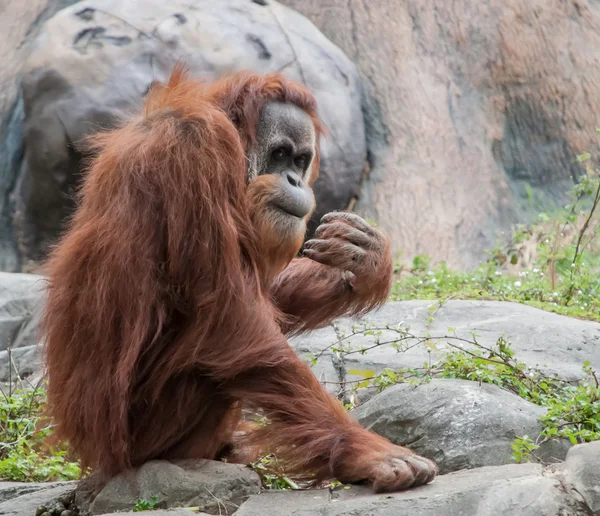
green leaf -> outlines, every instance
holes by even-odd
[[[347,374],[364,377],[369,379],[375,377],[376,373],[372,370],[364,370],[352,369],[347,371]]]

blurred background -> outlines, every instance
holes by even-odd
[[[487,258],[486,252],[498,245],[509,247],[498,264],[514,265],[529,260],[526,249],[514,247],[515,227],[537,221],[540,214],[564,208],[574,187],[589,171],[583,156],[597,149],[598,101],[600,94],[600,2],[584,0],[285,0],[83,0],[0,0],[0,271],[35,271],[74,207],[71,194],[81,180],[81,155],[73,145],[87,134],[109,126],[140,104],[152,80],[165,80],[177,59],[186,62],[193,74],[210,80],[244,68],[260,73],[278,71],[307,85],[317,98],[322,116],[331,133],[323,144],[324,157],[317,189],[318,210],[314,219],[333,209],[349,209],[380,225],[390,236],[399,262],[413,263],[422,258],[458,269],[471,269]]]

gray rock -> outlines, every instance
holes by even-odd
[[[33,345],[39,341],[38,328],[43,298],[43,290],[45,286],[45,279],[41,276],[26,274],[14,274],[0,272],[0,350],[6,350],[10,345],[13,349]]]
[[[590,514],[594,516],[600,515],[600,441],[583,444],[572,447],[567,455],[564,466],[564,474],[567,480],[578,493],[582,496],[590,510]]]
[[[112,124],[124,114],[139,106],[150,83],[167,79],[177,59],[183,60],[194,75],[213,80],[225,74],[245,69],[261,73],[280,71],[289,77],[304,82],[316,96],[322,117],[331,135],[322,141],[323,157],[319,180],[315,188],[319,210],[314,219],[327,211],[346,207],[359,180],[366,158],[366,145],[357,71],[351,61],[304,17],[274,1],[264,3],[247,0],[232,0],[225,3],[211,0],[174,0],[167,2],[160,0],[84,0],[61,11],[46,23],[24,68],[22,84],[25,115],[24,156],[16,192],[15,226],[24,258],[36,261],[43,257],[48,245],[58,234],[65,218],[73,209],[70,195],[80,175],[80,156],[71,146],[85,135]]]
[[[454,473],[437,477],[432,484],[403,492],[384,495],[374,495],[370,490],[356,486],[348,490],[340,490],[331,494],[327,491],[266,493],[252,497],[241,507],[236,516],[390,516],[397,516],[401,514],[422,516],[457,515],[482,516],[555,516],[583,516],[587,514],[576,493],[566,493],[562,488],[560,479],[545,474],[539,465],[525,464],[482,468]]]
[[[90,512],[95,515],[122,510],[129,510],[133,508],[137,499],[151,499],[154,494],[158,496],[161,509],[193,506],[211,514],[232,514],[250,495],[259,493],[261,484],[259,476],[245,466],[212,461],[199,462],[195,461],[152,461],[145,464],[134,473],[122,474],[112,479],[97,496],[90,505]]]
[[[76,0],[29,0],[25,2],[3,0],[0,4],[1,13],[0,28],[0,56],[2,56],[2,66],[0,70],[0,271],[17,272],[21,266],[11,219],[14,203],[13,194],[23,148],[23,103],[19,90],[22,67],[31,49],[31,42],[38,34],[43,23],[58,11]]]
[[[55,482],[51,483],[45,482],[6,482],[0,481],[0,503],[22,496],[34,493],[43,490],[47,490],[54,487],[71,486],[72,490],[72,482]]]
[[[33,345],[11,350],[0,351],[0,381],[17,381],[17,372],[19,378],[30,378],[36,375],[40,372],[42,365],[42,356],[43,348],[39,345]]]
[[[332,495],[329,489],[319,489],[321,490],[298,491],[267,491],[249,498],[236,513],[236,516],[297,516],[320,515],[325,514],[332,501]],[[350,491],[352,495],[360,493],[367,497],[369,493],[367,489],[360,487],[353,487]],[[344,498],[349,497],[343,491]]]
[[[401,384],[389,388],[352,411],[355,418],[364,426],[400,445],[406,446],[419,454],[435,460],[442,473],[485,466],[503,465],[512,462],[512,445],[516,437],[528,436],[536,440],[542,428],[537,418],[545,413],[544,409],[496,386],[461,380],[435,380],[416,386]],[[538,450],[540,457],[549,461],[563,460],[570,445],[565,442],[552,441],[541,446]]]
[[[345,372],[343,368],[343,363],[338,356],[330,351],[319,354],[324,350],[333,342],[337,340],[336,334],[332,326],[328,326],[303,335],[291,338],[290,343],[302,359],[311,366],[314,374],[330,393],[337,395],[343,394],[345,385]],[[313,358],[317,359],[316,363],[312,362]]]
[[[596,444],[573,447],[573,457],[578,456],[577,463],[568,461],[563,465],[546,468],[536,464],[510,465],[472,469],[439,476],[431,484],[404,492],[376,495],[367,487],[357,486],[305,491],[269,491],[251,495],[236,512],[236,516],[395,516],[402,514],[425,516],[451,515],[488,516],[586,516],[598,514],[594,498],[579,493],[582,485],[573,483],[574,476],[582,477],[586,486],[594,486],[598,457]],[[56,485],[0,504],[0,514],[11,516],[31,516],[39,505],[46,504],[69,491],[73,487]],[[141,512],[119,512],[119,514],[146,514],[154,516],[187,516],[191,512],[181,509]],[[176,482],[164,479],[166,485],[172,485]],[[227,514],[225,508],[221,506],[221,514]],[[210,510],[208,514],[219,513]]]
[[[14,497],[0,503],[0,515],[5,516],[34,516],[37,508],[41,505],[46,505],[50,504],[60,497],[70,493],[75,489],[75,482],[65,483],[60,482],[58,483],[48,483],[46,489],[38,489],[39,484],[35,484],[30,493],[26,489],[22,491],[20,496]]]
[[[6,381],[10,375],[14,378],[16,374],[15,367],[21,377],[28,376],[37,371],[40,366],[39,327],[43,298],[44,278],[37,275],[4,273],[0,272],[0,381]],[[10,345],[11,358],[7,350]]]

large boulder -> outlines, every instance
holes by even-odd
[[[355,515],[384,516],[410,515],[421,516],[458,515],[481,516],[538,516],[543,515],[586,516],[590,514],[580,495],[574,490],[566,490],[562,481],[562,474],[554,474],[539,465],[525,464],[481,468],[439,476],[431,484],[403,492],[375,495],[367,488],[353,486],[349,489],[293,492],[271,492],[253,496],[236,512],[236,516],[309,516],[316,515],[339,516]]]
[[[5,481],[7,482],[0,482],[0,503],[24,496],[31,495],[40,491],[45,491],[49,489],[60,488],[64,488],[66,493],[75,489],[74,482],[21,482]],[[47,497],[44,501],[48,501]]]
[[[0,492],[7,496],[0,504],[0,515],[5,516],[32,516],[36,514],[37,509],[41,506],[48,506],[52,507],[63,497],[71,497],[75,489],[75,482],[63,482],[49,483],[44,486],[39,484],[34,484],[31,489],[15,489],[12,496],[10,490],[14,488],[12,481],[5,489],[4,483],[0,482]]]
[[[400,445],[407,446],[418,454],[435,460],[442,473],[487,466],[499,466],[512,462],[512,445],[517,437],[528,436],[536,441],[542,428],[539,419],[547,410],[497,386],[462,380],[445,380],[435,379],[430,382],[414,386],[403,384],[388,388],[353,411],[353,415],[362,425]],[[564,459],[569,448],[568,442],[551,441],[542,445],[537,453],[540,458],[549,462]]]
[[[94,499],[88,509],[92,515],[133,509],[138,499],[150,500],[154,496],[158,496],[157,504],[162,508],[193,507],[210,514],[232,514],[250,496],[260,492],[261,482],[258,475],[245,466],[212,461],[151,461],[142,466],[135,474],[125,473],[113,478]]]
[[[23,64],[29,54],[31,42],[37,35],[44,22],[60,9],[72,3],[76,0],[29,0],[25,2],[4,0],[0,5],[0,56],[2,56],[2,66],[0,70],[0,271],[17,272],[21,267],[11,220],[13,205],[12,193],[14,189],[22,152],[22,137],[23,103],[19,91],[20,75]]]
[[[566,478],[569,483],[584,499],[590,510],[591,516],[600,516],[600,440],[592,443],[582,445],[578,445],[570,449],[567,455],[564,468]]]
[[[596,129],[600,115],[600,63],[597,50],[600,46],[600,3],[587,0],[552,2],[545,0],[468,0],[460,2],[409,0],[281,0],[308,17],[357,64],[366,88],[364,107],[371,169],[369,178],[363,185],[357,211],[374,219],[391,235],[395,250],[404,250],[406,258],[423,252],[456,265],[472,265],[482,257],[482,252],[496,244],[497,235],[538,205],[559,202],[572,177],[578,177],[582,171],[574,157],[583,151],[597,149]]]
[[[322,140],[323,158],[320,177],[315,188],[318,206],[314,221],[324,212],[347,207],[365,164],[366,145],[357,71],[347,57],[304,17],[274,1],[231,0],[225,3],[212,0],[171,0],[85,0],[62,10],[45,24],[24,67],[22,85],[25,116],[23,161],[16,192],[17,200],[15,224],[24,261],[41,259],[61,229],[65,219],[74,208],[72,194],[81,177],[80,156],[76,145],[84,136],[103,127],[110,127],[121,117],[140,105],[151,82],[166,80],[178,59],[186,63],[192,74],[210,81],[229,73],[247,69],[262,73],[278,71],[307,85],[316,97],[330,135]]]

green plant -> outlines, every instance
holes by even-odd
[[[26,385],[17,375],[20,385],[17,389],[11,382],[6,390],[0,389],[0,479],[25,482],[34,481],[73,480],[80,477],[80,469],[78,464],[67,459],[66,449],[61,444],[53,448],[48,446],[45,441],[52,432],[52,428],[42,415],[45,398],[45,390],[40,386]]]
[[[545,427],[543,434],[547,439],[560,437],[569,439],[572,444],[600,440],[600,388],[596,372],[591,367],[589,363],[585,363],[583,369],[585,376],[581,381],[574,385],[564,384],[549,397],[545,398],[543,404],[548,407],[548,411],[542,418]]]
[[[153,495],[150,500],[140,499],[137,500],[131,512],[137,512],[150,510],[154,510],[158,508],[157,506],[159,502],[159,498],[157,495]]]
[[[398,263],[395,267],[396,279],[391,294],[392,300],[427,299],[443,300],[452,298],[467,299],[492,299],[519,302],[562,314],[585,319],[600,320],[600,241],[597,237],[600,232],[600,224],[597,215],[600,198],[600,171],[593,165],[590,154],[581,154],[577,159],[585,168],[585,172],[567,193],[569,200],[567,205],[551,214],[541,212],[532,224],[516,226],[509,244],[500,244],[489,251],[487,260],[472,271],[457,271],[449,269],[444,262],[433,264],[429,257],[421,255],[414,258],[410,266]]]
[[[532,439],[525,435],[521,438],[517,437],[512,445],[513,455],[515,462],[519,463],[526,462],[530,462],[532,457],[534,457],[534,451],[538,449],[539,445],[535,443]]]
[[[260,476],[264,486],[268,489],[278,490],[283,489],[299,489],[299,486],[285,474],[283,466],[275,455],[271,454],[263,457],[249,466]]]

